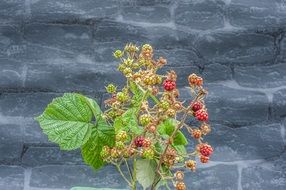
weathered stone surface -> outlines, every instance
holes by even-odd
[[[221,81],[228,80],[232,79],[232,72],[230,67],[228,66],[216,63],[211,64],[205,65],[202,73],[202,77],[204,78],[205,83],[208,83]]]
[[[186,49],[172,48],[174,49],[163,49],[155,50],[155,53],[157,57],[162,57],[166,59],[167,59],[167,66],[179,67],[180,66],[190,66],[201,65],[202,63],[202,61],[198,56],[195,51]]]
[[[281,52],[280,53],[282,58],[285,63],[286,61],[286,38],[284,35],[284,38],[281,42]]]
[[[212,128],[212,132],[203,139],[214,147],[214,152],[211,158],[212,161],[224,161],[231,162],[239,160],[251,160],[266,159],[274,157],[279,155],[283,152],[285,147],[281,134],[281,123],[264,123],[256,125],[247,126],[236,128],[231,128],[223,125],[217,124],[211,124]]]
[[[124,7],[121,14],[122,14],[124,20],[131,20],[137,22],[142,22],[161,23],[170,22],[171,16],[169,8],[163,7],[157,7],[159,6],[153,7],[143,7],[133,6],[131,7]]]
[[[269,36],[260,34],[230,33],[215,33],[199,38],[195,44],[195,46],[204,58],[213,62],[221,63],[226,64],[245,65],[256,64],[264,64],[273,61],[274,55],[274,47],[273,38]]]
[[[58,96],[60,96],[63,94],[47,93],[4,93],[0,95],[0,113],[2,122],[15,125],[16,127],[15,129],[11,127],[11,129],[7,130],[3,130],[3,135],[11,136],[11,138],[15,138],[17,140],[21,140],[21,143],[34,143],[39,144],[44,143],[48,143],[47,137],[43,133],[39,125],[34,119],[34,118],[42,113],[47,105],[52,101],[52,99]],[[23,144],[16,143],[12,146],[16,146],[20,155],[22,148]],[[13,148],[6,147],[8,150]],[[17,133],[19,135],[13,135]]]
[[[271,189],[280,190],[284,190],[286,187],[286,159],[285,152],[281,157],[276,160],[267,160],[266,162],[256,165],[251,166],[243,169],[242,172],[242,188],[246,190],[258,189],[265,190]]]
[[[31,1],[31,17],[32,21],[39,21],[50,22],[61,23],[70,22],[75,24],[82,23],[87,24],[85,19],[115,18],[118,15],[117,0],[107,0],[103,1],[99,0],[89,0],[80,2],[76,0],[59,0],[55,2],[53,1],[40,0],[38,1]]]
[[[47,135],[45,135],[40,127],[38,122],[33,119],[35,118],[28,118],[30,119],[25,119],[27,120],[23,126],[24,128],[24,142],[27,144],[47,145],[55,146],[56,145],[48,141],[48,139]]]
[[[242,27],[254,29],[261,28],[269,27],[278,26],[283,23],[280,18],[282,18],[286,16],[285,10],[285,2],[280,0],[275,0],[271,1],[265,0],[257,0],[251,1],[243,0],[240,0],[236,1],[232,1],[229,6],[229,16],[230,24],[237,27]]]
[[[182,47],[182,45],[180,44],[178,32],[175,29],[167,27],[163,27],[159,26],[160,27],[152,27],[148,28],[148,40],[144,41],[143,45],[145,43],[153,44],[152,45],[156,51],[157,48],[158,49],[172,49],[178,47]]]
[[[32,118],[42,113],[49,102],[54,98],[58,96],[61,96],[63,94],[49,93],[4,93],[0,95],[0,113],[4,116],[15,116]]]
[[[277,87],[284,86],[286,85],[286,64],[284,63],[280,63],[280,64],[268,66],[263,66],[257,67],[253,66],[249,67],[235,67],[235,79],[241,86],[259,88],[273,88]]]
[[[32,67],[28,70],[26,82],[26,87],[39,90],[59,92],[77,91],[92,92],[96,92],[104,90],[104,86],[105,86],[111,82],[117,81],[119,83],[123,82],[123,77],[121,73],[117,71],[115,64],[106,63],[102,64],[73,64],[71,63],[66,65],[55,65],[52,67],[49,65],[43,64],[39,64]]]
[[[122,42],[118,41],[119,42],[114,42],[98,43],[94,43],[92,57],[94,58],[95,62],[99,62],[102,63],[107,66],[112,62],[114,62],[114,67],[113,65],[114,69],[118,63],[119,64],[120,61],[113,56],[113,53],[117,50],[123,50],[126,44]]]
[[[7,163],[11,164],[12,163],[19,163],[20,161],[22,151],[23,147],[23,130],[24,130],[20,125],[6,124],[1,124],[1,120],[0,123],[0,164]],[[0,181],[0,188],[1,186],[1,179]],[[1,175],[1,170],[0,172],[0,177]]]
[[[67,165],[74,164],[83,164],[83,162],[81,156],[80,150],[72,151],[63,151],[59,149],[61,148],[55,147],[29,147],[25,152],[22,158],[22,163],[27,166],[39,166],[43,165],[64,164],[69,164]]]
[[[218,165],[204,169],[200,168],[195,172],[187,172],[186,175],[184,182],[185,181],[188,188],[188,189],[199,190],[203,189],[216,190],[222,190],[220,189],[228,190],[237,189],[238,185],[238,171],[236,166],[229,165]]]
[[[272,107],[273,111],[273,115],[275,118],[279,118],[284,117],[286,116],[286,89],[281,89],[283,90],[280,90],[274,93],[273,98],[273,103]]]
[[[25,7],[24,1],[10,0],[2,0],[0,3],[0,22],[1,24],[12,23],[18,23],[23,21],[24,20],[25,12],[24,5]]]
[[[27,70],[27,66],[24,64],[20,62],[14,61],[16,60],[11,60],[3,58],[3,59],[0,58],[1,69],[0,72],[0,91],[2,91],[6,89],[18,89],[23,88],[25,79],[25,74]]]
[[[60,51],[72,53],[76,53],[91,54],[91,47],[92,43],[91,36],[91,31],[88,26],[80,25],[69,25],[47,24],[28,24],[24,29],[24,37],[27,42],[36,45],[40,47],[44,46],[52,49],[56,49]]]
[[[20,167],[14,166],[0,166],[0,189],[3,190],[12,190],[10,189],[17,190],[23,190],[24,186],[24,169]]]
[[[164,5],[168,5],[172,3],[172,0],[122,0],[118,2],[120,4],[118,5],[125,6],[147,6]]]
[[[98,187],[121,188],[127,188],[127,185],[118,172],[112,166],[108,166],[96,172],[87,166],[73,165],[63,165],[59,166],[55,165],[51,165],[49,166],[45,166],[33,168],[31,177],[30,186],[40,188],[70,188],[74,186],[81,186]]]
[[[22,43],[21,33],[22,33],[20,26],[14,25],[13,26],[9,25],[0,25],[0,58],[5,57],[3,58],[7,58],[15,54],[19,53],[23,51],[24,46]]]
[[[192,29],[204,30],[208,30],[215,29],[223,27],[224,23],[223,16],[223,5],[222,1],[212,1],[206,0],[208,1],[194,1],[179,3],[178,7],[175,10],[175,23],[181,25],[187,26],[191,28]]]
[[[221,85],[215,84],[207,84],[206,89],[208,90],[208,94],[206,98],[206,105],[208,109],[210,121],[223,123],[224,124],[237,126],[242,125],[250,124],[267,120],[268,118],[268,109],[269,103],[267,98],[265,94],[260,92],[237,89],[232,88]],[[180,90],[182,99],[184,98],[188,99],[188,98],[192,97],[189,89],[185,88]]]
[[[121,42],[126,44],[131,42],[144,43],[148,40],[147,35],[147,31],[145,28],[128,24],[121,23],[110,21],[106,21],[104,22],[100,22],[95,24],[94,31],[94,39],[96,43],[101,42]]]

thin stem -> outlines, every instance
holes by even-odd
[[[126,177],[122,171],[119,164],[115,164],[116,167],[119,172],[125,181],[127,182],[130,187],[132,187],[132,184],[131,183]]]
[[[188,113],[192,108],[193,103],[186,109],[186,110],[179,124],[178,124],[173,132],[169,138],[169,140],[168,140],[165,148],[163,152],[163,154],[161,154],[159,162],[157,166],[156,172],[156,176],[161,176],[160,173],[160,169],[163,162],[165,156],[170,145],[176,134],[184,125],[188,115]],[[193,102],[194,102],[198,100],[201,96],[205,95],[205,91],[201,89],[201,90],[197,95]],[[152,185],[152,190],[155,189],[156,185],[157,184],[155,180],[154,181]]]
[[[158,104],[159,102],[159,100],[153,95],[149,93],[148,93],[148,97],[149,95],[153,101]],[[140,90],[144,93],[148,92],[147,90],[144,90],[140,85],[136,83],[136,84]]]
[[[129,173],[131,181],[133,179],[131,171],[128,163],[126,159],[124,159],[127,169]]]
[[[167,181],[166,183],[165,187],[166,185],[167,190],[171,190],[171,187],[170,189],[169,185]]]
[[[136,190],[136,181],[137,181],[136,177],[137,179],[136,174],[136,158],[134,158],[133,165],[133,174],[132,187],[131,185],[132,189],[132,190]]]

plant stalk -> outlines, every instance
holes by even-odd
[[[132,186],[132,190],[136,190],[136,180],[137,182],[136,175],[136,158],[134,158],[133,165],[133,175]]]
[[[127,178],[122,171],[120,167],[121,166],[117,164],[115,165],[117,169],[123,178],[128,184],[131,188],[132,186],[131,182],[127,179]]]
[[[159,178],[159,180],[161,176],[160,173],[160,169],[163,162],[163,160],[166,154],[168,149],[176,134],[184,125],[186,118],[187,120],[188,112],[192,109],[192,105],[190,105],[186,110],[179,124],[178,124],[173,132],[169,138],[165,148],[163,152],[163,154],[161,154],[159,162],[157,166],[156,172],[156,176],[154,181],[151,187],[151,190],[155,190],[157,183],[156,178]],[[201,96],[205,95],[205,91],[200,91],[196,97],[193,102],[197,101]]]

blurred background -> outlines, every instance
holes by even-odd
[[[188,172],[186,182],[189,188],[195,190],[286,190],[286,155],[285,151],[286,95],[286,0],[280,0],[0,0],[0,190],[66,190],[73,186],[85,186],[123,188],[127,186],[110,165],[95,173],[87,166],[83,164],[79,151],[63,152],[55,145],[49,142],[33,118],[43,112],[46,105],[55,97],[60,96],[65,92],[80,92],[101,101],[105,95],[104,86],[111,82],[115,82],[119,85],[123,84],[124,78],[116,69],[117,62],[112,56],[113,51],[124,47],[127,42],[132,42],[138,45],[149,43],[155,48],[155,56],[165,56],[169,61],[164,71],[174,69],[179,75],[179,88],[181,92],[181,98],[191,98],[187,88],[187,76],[194,72],[203,76],[208,90],[207,104],[213,131],[205,140],[214,146],[215,151],[210,163],[199,167],[196,173]],[[193,146],[190,138],[190,147]]]

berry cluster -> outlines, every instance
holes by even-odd
[[[121,164],[124,160],[143,159],[154,160],[157,166],[154,172],[160,180],[170,179],[177,190],[184,190],[187,188],[184,182],[184,175],[183,171],[178,171],[174,174],[170,175],[175,167],[183,166],[192,171],[196,171],[196,166],[195,157],[198,157],[202,163],[207,163],[214,149],[210,145],[203,141],[203,136],[208,134],[211,130],[208,120],[208,114],[204,99],[207,93],[203,86],[203,79],[199,76],[195,74],[189,75],[188,79],[190,87],[190,91],[193,97],[191,103],[186,105],[180,98],[180,94],[177,85],[177,76],[175,71],[170,71],[163,75],[157,73],[157,70],[164,66],[168,62],[160,56],[157,60],[153,58],[154,51],[152,46],[148,44],[143,45],[141,48],[133,44],[127,44],[123,50],[116,50],[113,55],[120,61],[118,69],[127,79],[127,83],[122,89],[118,89],[114,84],[110,84],[106,87],[106,91],[111,95],[105,102],[107,109],[102,116],[110,123],[114,125],[116,130],[115,143],[113,147],[104,146],[100,154],[101,158],[105,161],[112,164]],[[178,133],[182,134],[180,130],[185,127],[197,143],[197,147],[195,151],[190,153],[186,153],[184,137],[177,137]],[[201,124],[197,127],[191,126],[185,123],[187,117],[194,117]],[[155,180],[151,188],[155,190],[157,182]],[[184,117],[178,117],[179,114]],[[162,168],[165,170],[162,174]],[[129,115],[126,115],[127,111]]]

